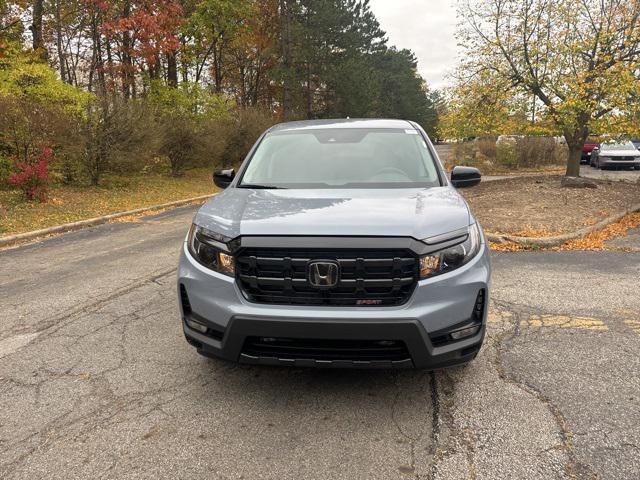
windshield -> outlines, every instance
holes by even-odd
[[[602,150],[616,150],[631,151],[636,150],[635,146],[631,142],[628,142],[624,143],[611,143],[603,144],[601,147]]]
[[[265,136],[253,155],[238,187],[277,188],[386,188],[440,186],[440,182],[434,160],[422,136],[416,129],[312,129],[301,131],[272,132]]]

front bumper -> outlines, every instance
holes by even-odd
[[[640,158],[633,160],[618,160],[614,157],[612,158],[608,158],[600,157],[598,160],[600,166],[609,167],[617,166],[618,167],[635,167],[640,166]]]
[[[452,272],[419,282],[408,302],[398,307],[324,307],[268,305],[249,302],[239,289],[234,279],[211,271],[203,267],[192,258],[185,246],[182,251],[178,273],[178,289],[184,334],[188,342],[205,355],[251,364],[364,368],[393,368],[410,367],[434,369],[466,363],[474,358],[481,346],[485,331],[491,269],[487,246],[483,245],[481,251],[471,262]],[[245,348],[248,338],[267,337],[273,338],[372,341],[391,341],[404,343],[408,352],[407,358],[378,360],[308,358],[303,354],[298,358],[250,354]],[[447,332],[469,323],[480,291],[484,291],[484,299],[477,333],[460,341],[441,342]],[[206,335],[187,326],[186,319],[193,319],[210,327]]]

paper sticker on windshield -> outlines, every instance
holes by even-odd
[[[405,132],[407,134],[411,134],[416,135],[420,133],[417,130],[413,129],[412,130],[406,129]]]

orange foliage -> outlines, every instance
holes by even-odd
[[[515,252],[529,250],[547,250],[556,251],[577,250],[600,251],[606,249],[606,242],[615,238],[626,235],[629,229],[640,227],[640,211],[626,216],[618,222],[611,224],[600,230],[591,233],[581,238],[567,242],[559,246],[546,248],[542,247],[535,247],[522,245],[512,242],[499,243],[489,242],[491,250],[498,251]],[[535,237],[542,238],[550,236],[554,234],[542,229],[536,230],[527,228],[514,234],[518,236]]]
[[[606,247],[605,243],[614,238],[626,235],[628,230],[640,226],[640,211],[626,216],[618,222],[609,225],[603,229],[592,233],[582,238],[570,241],[558,247],[553,250],[588,250],[595,251],[604,250]]]

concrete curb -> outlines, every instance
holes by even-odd
[[[81,229],[106,223],[112,220],[127,216],[160,210],[167,208],[174,208],[209,199],[216,194],[211,194],[152,206],[126,211],[74,222],[9,236],[4,237],[0,237],[0,248],[19,242],[31,240],[40,237],[58,233],[62,233]]]
[[[558,246],[569,241],[585,236],[595,231],[603,229],[610,224],[618,221],[628,214],[640,211],[640,204],[636,204],[624,211],[609,217],[591,226],[566,234],[549,237],[524,237],[486,233],[484,234],[488,240],[495,243],[502,243],[511,242],[526,246],[538,246],[549,247]]]

